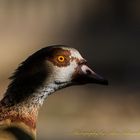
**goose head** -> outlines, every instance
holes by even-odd
[[[21,102],[21,101],[25,101],[26,99],[33,99],[34,104],[42,104],[45,98],[52,93],[59,89],[74,85],[79,85],[83,84],[94,83],[106,85],[108,84],[107,80],[106,80],[97,74],[90,68],[87,66],[87,62],[81,55],[78,50],[77,50],[73,48],[69,48],[63,45],[53,45],[55,46],[51,46],[43,48],[33,54],[26,59],[17,69],[14,74],[9,78],[12,80],[2,101],[3,104],[10,105],[10,106]],[[29,103],[33,103],[29,100],[28,102]]]
[[[78,50],[77,50],[73,48],[68,48],[65,46],[52,46],[54,47],[49,47],[45,49],[48,50],[48,54],[46,54],[45,64],[47,68],[48,72],[48,76],[46,80],[46,83],[53,83],[61,87],[69,86],[74,85],[79,85],[83,84],[94,83],[98,84],[107,85],[108,83],[108,81],[103,78],[96,73],[90,68],[88,67],[87,62],[81,55]]]

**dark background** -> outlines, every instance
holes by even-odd
[[[129,140],[131,139],[136,140],[140,138],[140,67],[140,60],[139,56],[140,52],[140,0],[0,0],[0,88],[1,98],[9,82],[8,78],[21,61],[27,58],[30,54],[47,45],[60,44],[64,44],[78,49],[81,53],[88,61],[89,65],[97,72],[109,80],[109,86],[91,85],[72,87],[59,91],[48,98],[40,112],[38,124],[38,140],[54,139],[95,140],[106,140],[110,139],[121,140]],[[74,135],[79,130],[97,132],[98,136],[93,135],[89,137],[88,136]],[[111,136],[108,132],[123,132],[120,134]],[[106,132],[106,136],[101,135],[101,132]],[[125,135],[125,131],[130,132]],[[134,134],[134,132],[139,132],[139,133]]]

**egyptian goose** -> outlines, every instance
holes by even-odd
[[[42,105],[44,100],[51,94],[57,90],[70,86],[75,85],[80,85],[90,83],[96,83],[106,85],[109,83],[104,79],[98,75],[88,67],[86,61],[80,54],[77,50],[73,48],[69,48],[63,45],[55,45],[53,46],[49,46],[41,49],[27,58],[16,70],[11,78],[10,76],[11,82],[3,98],[0,103],[0,127],[4,133],[2,134],[9,132],[9,138],[12,134],[16,138],[22,140],[16,134],[15,132],[19,131],[18,135],[22,135],[26,134],[26,139],[28,140],[35,139],[36,135],[36,123],[38,115],[38,111]],[[3,138],[0,134],[0,140]]]

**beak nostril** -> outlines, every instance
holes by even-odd
[[[86,70],[86,73],[90,75],[91,74],[93,73],[89,70]]]

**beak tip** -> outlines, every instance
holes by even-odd
[[[108,85],[109,84],[107,79],[105,79],[101,76],[97,74],[92,76],[93,78],[93,82],[99,84],[104,85]]]

